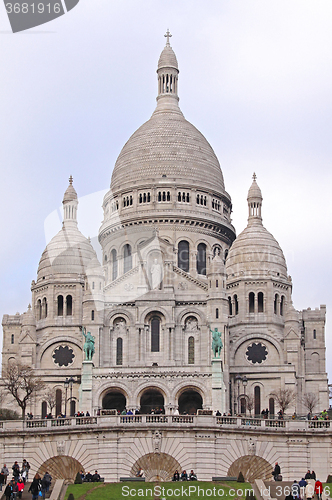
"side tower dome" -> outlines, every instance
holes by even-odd
[[[252,185],[249,190],[247,199],[249,214],[247,227],[239,234],[229,251],[226,263],[226,272],[229,279],[244,276],[254,278],[264,277],[268,275],[281,277],[287,280],[287,268],[285,258],[282,250],[278,243],[271,233],[266,230],[262,223],[261,209],[262,205],[262,196],[261,191],[256,181],[256,176],[254,173]]]

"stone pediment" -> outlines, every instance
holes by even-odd
[[[285,340],[299,340],[300,338],[300,334],[298,333],[293,329],[292,329],[284,336]]]
[[[30,332],[22,332],[22,336],[19,341],[19,344],[35,344],[36,341],[35,340],[31,335]]]

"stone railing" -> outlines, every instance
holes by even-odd
[[[0,422],[0,433],[11,432],[28,432],[43,429],[47,432],[55,428],[60,428],[67,429],[75,427],[82,429],[86,426],[117,427],[135,427],[140,428],[144,426],[159,427],[177,426],[215,429],[236,428],[247,430],[258,428],[263,432],[275,429],[281,432],[286,431],[331,432],[330,421],[318,420],[294,420],[262,419],[250,417],[201,415],[115,415],[113,414],[90,417],[73,417],[53,419],[12,420]]]

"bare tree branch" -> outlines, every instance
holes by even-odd
[[[252,411],[254,407],[254,397],[252,396],[247,396],[247,408],[250,414],[250,417],[252,412]]]
[[[307,410],[311,413],[312,413],[314,409],[317,405],[319,401],[319,397],[314,393],[310,393],[312,392],[308,393],[305,393],[302,399],[302,401]]]
[[[51,414],[53,409],[56,405],[56,395],[54,390],[53,389],[49,389],[48,392],[47,390],[43,396],[44,401],[46,401],[50,409]]]
[[[272,391],[269,395],[275,399],[279,407],[282,411],[284,413],[291,404],[295,401],[296,397],[296,395],[294,391],[290,389],[279,389],[275,391]]]
[[[45,388],[45,385],[41,378],[34,375],[34,371],[30,366],[22,364],[19,360],[14,362],[10,362],[4,367],[2,379],[4,386],[4,390],[13,396],[22,411],[22,418],[25,418],[25,414],[28,402],[35,393]]]

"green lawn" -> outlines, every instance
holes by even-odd
[[[180,499],[200,500],[203,498],[207,498],[229,500],[241,500],[245,498],[246,494],[245,490],[251,489],[251,485],[247,483],[230,482],[214,483],[196,481],[198,482],[160,483],[131,483],[133,482],[99,484],[93,483],[87,483],[80,485],[69,485],[64,499],[67,500],[69,493],[73,493],[75,500],[127,500],[142,499],[147,500],[164,499]]]

